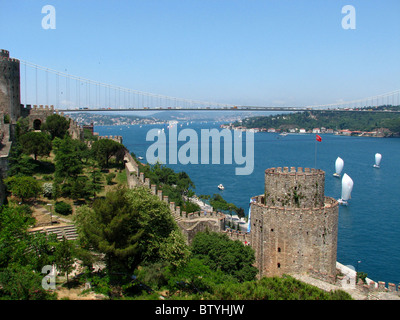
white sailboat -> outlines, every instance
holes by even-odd
[[[336,177],[340,178],[340,176],[344,166],[344,162],[339,156],[336,160],[335,165],[335,173],[333,175]]]
[[[224,190],[224,186],[221,184],[219,184],[218,187],[218,189],[223,190]]]
[[[354,184],[352,179],[345,173],[343,176],[342,181],[342,190],[341,197],[342,198],[338,199],[339,204],[343,205],[347,205],[348,204],[348,200],[351,198],[351,194],[353,187]]]
[[[376,153],[375,156],[375,165],[374,163],[373,167],[378,168],[380,168],[380,164],[382,159],[382,155],[380,153]]]

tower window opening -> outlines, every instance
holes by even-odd
[[[41,121],[39,119],[35,119],[37,120],[34,120],[33,125],[34,130],[40,130],[41,128]]]

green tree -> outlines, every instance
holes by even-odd
[[[89,199],[92,194],[93,190],[91,190],[91,186],[92,186],[88,177],[82,175],[77,177],[71,181],[70,182],[68,186],[69,188],[69,193],[71,197],[75,200],[82,199]]]
[[[92,247],[96,250],[105,254],[108,271],[131,272],[142,262],[168,261],[172,265],[177,266],[187,259],[189,252],[184,242],[183,236],[178,232],[178,228],[170,213],[168,206],[150,193],[148,189],[142,188],[137,188],[131,190],[119,189],[107,193],[105,199],[96,199],[93,204],[93,208],[83,207],[79,210],[76,219],[81,243],[84,248]]]
[[[100,167],[104,168],[108,167],[111,157],[116,156],[121,162],[121,154],[125,152],[125,147],[121,144],[113,140],[109,139],[101,139],[94,142],[92,146],[92,151],[93,157],[97,160]]]
[[[96,141],[98,140],[98,136],[95,136],[91,131],[91,130],[85,128],[83,129],[84,135],[84,139],[88,141]]]
[[[63,238],[56,248],[55,253],[55,262],[57,266],[57,270],[59,270],[62,274],[66,274],[67,280],[67,285],[69,288],[69,279],[68,275],[73,271],[74,257],[74,247],[73,242],[67,240],[65,236],[63,236]]]
[[[55,249],[58,244],[57,235],[53,233],[48,235],[38,232],[28,234],[29,244],[29,249],[26,254],[27,256],[26,258],[29,264],[35,271],[40,273],[43,267],[47,265],[52,265],[55,259],[54,255]]]
[[[245,213],[243,208],[241,207],[239,208],[235,207],[234,211],[235,211],[239,218],[243,218],[245,217]]]
[[[5,268],[10,264],[19,264],[23,265],[27,263],[26,257],[26,252],[29,245],[29,238],[27,232],[28,227],[35,221],[31,216],[30,212],[26,210],[24,206],[12,206],[8,205],[2,207],[0,213],[0,269]]]
[[[155,165],[151,166],[150,165],[140,166],[140,171],[144,173],[146,178],[150,179],[152,183],[157,185],[163,190],[163,194],[167,196],[171,202],[173,202],[178,206],[180,206],[182,210],[188,213],[198,211],[200,211],[200,207],[196,204],[188,201],[184,201],[183,196],[190,197],[194,195],[194,191],[190,188],[195,188],[195,186],[188,175],[184,172],[179,172],[177,173],[172,169],[161,164],[157,162]]]
[[[234,204],[230,203],[229,203],[219,194],[214,194],[211,200],[210,199],[210,204],[213,206],[214,210],[228,211],[231,215],[233,213],[231,212],[241,213],[240,209],[235,206]]]
[[[27,199],[35,197],[41,192],[41,188],[39,183],[34,177],[24,176],[13,176],[5,179],[4,181],[7,187],[16,197],[20,198],[23,203]]]
[[[217,270],[213,270],[200,259],[196,257],[191,257],[190,261],[185,265],[180,266],[177,270],[173,270],[167,267],[165,273],[168,283],[168,287],[172,292],[177,291],[182,291],[183,290],[189,293],[193,293],[197,294],[201,292],[203,297],[205,292],[213,293],[217,285],[221,285],[226,286],[230,283],[237,283],[237,281],[230,275],[218,269]]]
[[[29,118],[27,117],[22,117],[18,119],[16,126],[16,137],[18,141],[19,137],[26,133],[30,131],[29,126]]]
[[[70,124],[69,125],[69,120],[62,116],[57,114],[53,114],[53,115],[47,117],[45,122],[42,127],[42,129],[47,131],[50,133],[52,141],[55,137],[63,138],[67,134]]]
[[[93,208],[84,207],[78,211],[77,220],[77,224],[82,243],[85,247],[91,246],[96,250],[105,254],[105,260],[108,270],[111,272],[115,271],[122,272],[132,271],[139,263],[139,240],[143,232],[139,225],[138,213],[134,211],[130,202],[127,198],[125,190],[121,189],[114,192],[109,192],[104,199],[96,199],[93,204]]]
[[[9,156],[9,169],[8,174],[9,176],[20,175],[25,175],[30,176],[34,174],[35,170],[38,166],[32,158],[23,154],[21,145],[17,142],[12,144]]]
[[[387,127],[391,132],[398,134],[400,134],[400,118],[396,118],[396,119],[385,120],[383,123],[383,127]]]
[[[246,281],[253,280],[257,273],[257,269],[253,266],[255,259],[254,250],[249,246],[245,246],[239,240],[234,241],[230,240],[227,235],[213,232],[198,232],[193,240],[191,248],[194,256],[200,259],[213,270],[219,270],[232,275],[239,281]]]
[[[41,286],[41,281],[44,276],[40,273],[43,266],[52,263],[53,259],[53,250],[56,243],[56,235],[46,235],[38,233],[28,233],[28,228],[34,223],[35,219],[31,217],[32,210],[27,206],[23,205],[13,206],[8,205],[2,207],[0,211],[0,299],[25,300],[34,300],[55,299],[54,294],[47,293]]]
[[[46,133],[42,132],[28,132],[20,137],[19,140],[23,152],[28,155],[33,154],[36,161],[38,156],[44,156],[49,155],[52,149],[52,146],[50,138]]]
[[[31,272],[33,271],[29,266],[11,265],[10,266],[0,271],[0,299],[9,300],[56,300],[56,294],[43,290],[42,283],[43,274]]]
[[[240,283],[221,284],[214,287],[214,291],[211,295],[207,295],[207,299],[224,300],[300,300],[352,300],[351,296],[345,292],[338,290],[327,292],[318,288],[299,281],[289,276],[285,275],[282,277],[263,278],[259,280]]]
[[[102,180],[102,175],[100,171],[100,170],[95,167],[92,167],[90,172],[89,175],[89,180],[90,178],[89,185],[89,189],[91,192],[93,197],[96,197],[96,193],[101,191],[103,189]]]
[[[138,213],[140,226],[144,231],[140,241],[140,246],[143,260],[147,262],[155,262],[163,259],[162,257],[168,254],[168,246],[176,246],[182,254],[176,255],[173,260],[171,255],[168,262],[175,265],[183,263],[188,257],[189,251],[184,243],[184,239],[176,223],[171,214],[169,206],[164,202],[159,200],[157,196],[152,195],[148,189],[144,188],[136,188],[127,191],[127,196],[131,203],[134,211]]]
[[[73,179],[83,172],[83,165],[79,151],[79,143],[72,139],[67,135],[59,144],[56,152],[55,159],[55,177],[57,181],[61,182],[65,182],[69,178]]]
[[[54,207],[55,212],[62,215],[68,215],[72,213],[72,209],[71,205],[65,202],[61,201],[56,203]]]
[[[114,173],[109,173],[106,177],[106,181],[107,185],[111,185],[113,184],[113,180],[116,176],[116,174]]]

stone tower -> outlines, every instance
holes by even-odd
[[[1,49],[0,52],[0,112],[4,115],[9,115],[11,121],[15,123],[20,116],[20,64],[19,60],[15,59],[9,57],[9,51]]]
[[[336,272],[338,217],[338,202],[334,199],[324,195],[325,174],[323,170],[297,168],[280,167],[267,169],[265,173],[265,194],[254,197],[251,206],[251,223],[250,242],[255,251],[257,266],[259,270],[259,276],[280,276],[284,274],[308,272],[311,268],[332,277]]]

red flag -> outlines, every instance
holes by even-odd
[[[316,140],[320,142],[322,141],[321,135],[320,137],[317,133],[316,138]]]

